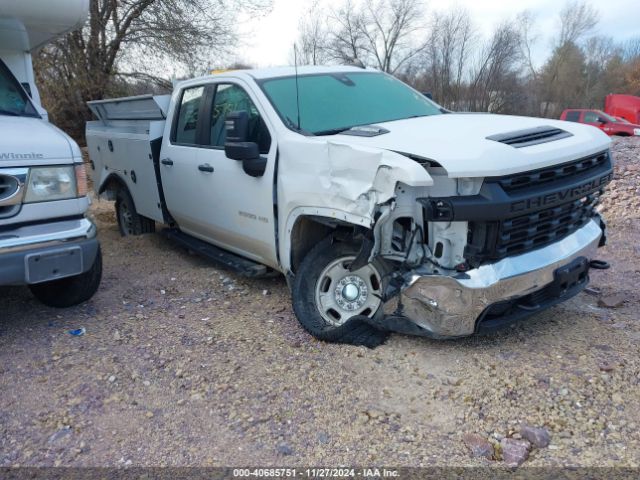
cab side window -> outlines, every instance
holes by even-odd
[[[183,91],[182,97],[180,103],[175,129],[172,140],[178,144],[195,145],[197,142],[197,129],[199,112],[205,89],[201,86],[198,87],[188,88]]]
[[[236,85],[230,84],[219,84],[217,86],[211,111],[211,116],[209,142],[209,146],[220,147],[224,147],[226,136],[225,119],[228,114],[235,111],[247,111],[249,118],[249,133],[247,141],[257,143],[261,154],[268,154],[271,143],[271,137],[264,121],[255,105],[245,90]]]
[[[587,123],[598,123],[598,116],[599,115],[594,112],[585,112],[584,117],[584,122]]]
[[[577,122],[579,122],[580,112],[578,111],[568,111],[566,117],[566,121]]]

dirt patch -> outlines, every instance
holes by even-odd
[[[0,465],[118,466],[197,465],[484,465],[491,461],[470,455],[462,436],[475,433],[496,443],[517,433],[521,423],[546,428],[551,435],[551,445],[531,452],[525,465],[632,466],[640,465],[640,437],[637,413],[640,407],[640,328],[638,317],[640,275],[638,202],[640,182],[637,171],[640,142],[636,139],[616,140],[616,182],[604,201],[603,215],[610,221],[610,243],[599,256],[612,264],[611,270],[592,273],[592,290],[497,335],[452,341],[437,341],[397,335],[377,350],[320,343],[304,333],[293,314],[284,279],[249,280],[220,269],[170,243],[159,235],[120,239],[110,201],[93,202],[92,214],[99,224],[104,256],[104,279],[98,295],[85,305],[62,311],[40,306],[25,288],[0,288]],[[624,302],[616,308],[599,307],[600,296],[623,295]],[[73,337],[67,331],[85,326],[87,334]]]

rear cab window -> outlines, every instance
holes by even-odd
[[[177,114],[174,123],[174,128],[172,134],[172,143],[180,145],[197,145],[198,133],[198,123],[205,90],[204,86],[185,88],[182,93]]]
[[[567,111],[565,120],[568,121],[575,122],[579,122],[580,120],[580,112],[578,111]]]

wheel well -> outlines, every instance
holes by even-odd
[[[293,227],[290,238],[291,244],[290,252],[291,268],[292,272],[296,272],[300,264],[309,251],[322,240],[332,233],[338,241],[344,241],[354,237],[357,231],[362,229],[362,227],[331,218],[316,216],[300,216],[296,221]]]
[[[630,135],[629,133],[623,132],[619,132],[615,134],[616,136],[625,137],[629,137]]]
[[[98,192],[99,195],[105,193],[106,193],[108,200],[115,200],[117,190],[121,188],[128,189],[126,183],[117,174],[111,173],[103,183]]]

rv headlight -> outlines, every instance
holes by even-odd
[[[29,176],[24,203],[28,203],[68,199],[77,197],[76,175],[73,164],[68,166],[52,167],[38,167],[30,169]]]

